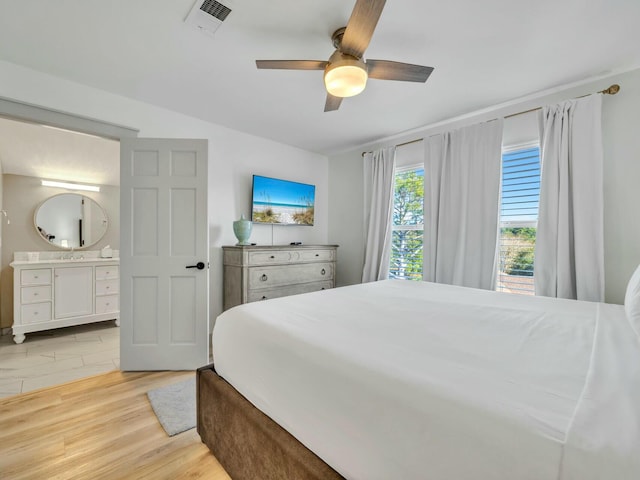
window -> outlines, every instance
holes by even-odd
[[[538,214],[540,187],[540,169],[539,146],[532,147],[513,149],[503,152],[502,163],[502,194],[500,218],[500,228],[498,274],[496,290],[512,293],[534,295],[534,252]]]
[[[392,242],[389,275],[390,279],[422,280],[423,258],[423,237],[424,169],[421,165],[417,166],[396,168],[395,181],[393,213]]]

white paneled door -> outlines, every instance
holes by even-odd
[[[181,370],[194,369],[207,363],[209,358],[208,325],[208,284],[209,274],[207,198],[207,141],[187,139],[133,139],[121,139],[121,339],[120,366],[122,370]]]

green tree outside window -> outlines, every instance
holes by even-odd
[[[423,267],[423,233],[424,173],[424,169],[420,168],[404,169],[397,172],[395,178],[393,218],[392,246],[390,263],[389,278],[398,279],[421,280]]]

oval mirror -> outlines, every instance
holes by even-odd
[[[62,193],[47,199],[39,205],[34,214],[34,222],[39,236],[49,244],[62,248],[72,248],[76,249],[90,247],[99,241],[106,233],[108,226],[108,220],[105,212],[96,201],[86,196],[75,193]]]

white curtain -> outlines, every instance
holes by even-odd
[[[535,253],[535,289],[537,295],[593,301],[604,301],[603,178],[603,159],[601,121],[602,94],[596,94],[585,98],[572,100],[543,108],[541,122],[541,160],[542,164],[540,204]]]
[[[501,151],[503,120],[500,119],[425,138],[425,224],[428,249],[425,250],[424,279],[434,282],[487,289],[494,289],[496,280],[498,227],[501,173]]]
[[[362,277],[362,283],[387,279],[388,277],[391,246],[394,183],[395,171],[395,156],[396,150],[395,146],[364,154],[364,179],[365,256]]]

